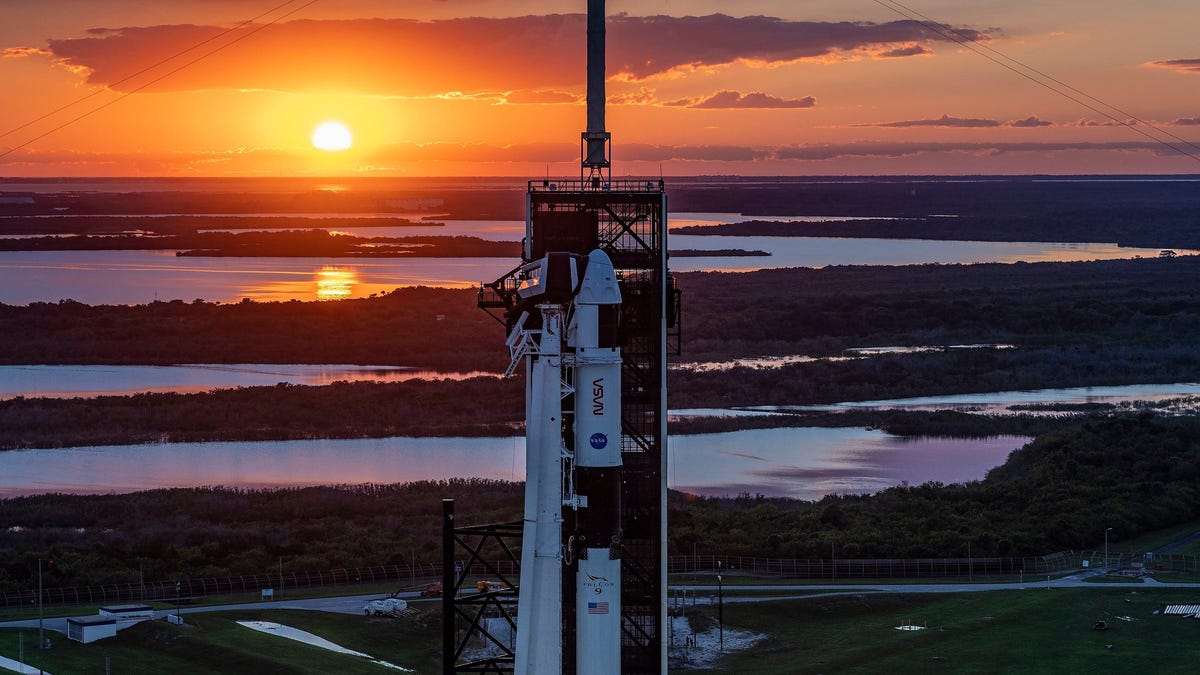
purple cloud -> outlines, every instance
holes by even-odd
[[[723,90],[706,97],[685,98],[663,103],[668,106],[714,109],[748,108],[759,109],[782,109],[810,108],[816,105],[815,97],[809,96],[798,99],[786,99],[759,92],[743,94],[737,91]]]
[[[1200,59],[1176,59],[1174,60],[1166,60],[1147,63],[1147,66],[1165,68],[1175,70],[1181,72],[1200,72]]]
[[[385,94],[421,96],[454,91],[470,92],[554,89],[578,83],[584,70],[584,50],[579,47],[587,25],[582,13],[502,18],[473,17],[430,21],[402,19],[301,20],[278,23],[263,31],[260,26],[242,28],[216,40],[211,46],[228,46],[149,87],[156,91],[222,88],[302,91],[351,88]],[[640,81],[681,68],[722,66],[738,62],[777,64],[847,51],[885,49],[897,44],[918,45],[947,39],[916,21],[873,22],[803,22],[760,16],[738,17],[716,14],[708,16],[612,16],[608,21],[609,76]],[[91,85],[110,85],[151,64],[170,59],[184,46],[215,39],[226,29],[217,26],[171,25],[93,29],[86,37],[49,40],[48,47],[66,66],[85,72]],[[191,58],[187,56],[142,79],[121,84],[122,91],[133,88]],[[955,28],[973,39],[987,39],[981,31]]]
[[[998,120],[967,118],[958,118],[944,114],[938,119],[926,119],[855,125],[856,126],[895,127],[944,127],[967,128],[981,128],[998,127],[1002,125]]]
[[[1172,122],[1173,125],[1182,126],[1195,126],[1200,125],[1200,117],[1193,118],[1178,118]]]
[[[1030,116],[1026,118],[1018,120],[1014,120],[1007,123],[1007,126],[1022,128],[1028,128],[1054,126],[1053,122],[1042,120],[1035,116]]]
[[[915,44],[909,46],[893,49],[876,54],[876,56],[883,58],[898,58],[925,55],[930,55],[934,52],[919,44]]]

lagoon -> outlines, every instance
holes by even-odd
[[[245,488],[294,487],[325,484],[386,483],[468,477],[523,481],[525,464],[524,437],[501,438],[402,438],[157,444],[0,452],[0,497],[56,492],[83,494],[127,492],[157,488],[217,485]],[[703,495],[759,494],[816,500],[828,493],[870,493],[902,482],[921,483],[930,480],[957,482],[979,479],[1029,439],[1013,436],[984,439],[909,439],[867,429],[783,428],[670,437],[668,479],[669,487]]]
[[[518,260],[505,258],[234,258],[176,257],[173,251],[118,250],[114,251],[16,251],[0,253],[0,303],[16,305],[70,299],[87,304],[140,304],[157,300],[272,301],[359,298],[411,285],[468,288],[498,278],[516,266]],[[896,265],[942,263],[1073,261],[1157,256],[1158,250],[1119,247],[1113,244],[1095,243],[982,242],[822,237],[748,237],[673,235],[669,239],[672,250],[712,250],[729,248],[768,251],[771,256],[677,257],[671,260],[672,271],[742,271],[786,267],[822,267],[832,265]],[[448,220],[442,226],[324,228],[364,237],[434,235],[479,237],[490,240],[519,241],[524,233],[524,221]],[[734,213],[677,213],[671,215],[671,225],[713,225],[747,219]],[[778,221],[850,220],[818,216],[773,217]],[[215,229],[219,229],[219,217],[213,217]]]

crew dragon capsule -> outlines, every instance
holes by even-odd
[[[563,565],[575,567],[575,636],[576,672],[582,675],[619,673],[621,660],[621,563],[620,500],[621,478],[621,355],[618,346],[618,318],[621,295],[609,255],[598,249],[587,255],[553,252],[520,268],[518,316],[507,342],[513,358],[510,375],[524,357],[527,370],[526,492],[516,648],[515,672],[523,674],[561,673]],[[574,509],[574,528],[563,544],[563,508]]]

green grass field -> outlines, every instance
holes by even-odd
[[[1120,588],[1100,587],[1050,590],[1043,588],[955,594],[864,594],[808,597],[796,600],[725,604],[726,629],[753,632],[767,637],[747,650],[725,655],[709,673],[902,673],[936,670],[955,673],[1127,672],[1192,673],[1200,659],[1200,621],[1153,614],[1167,603],[1200,604],[1200,589]],[[32,650],[37,629],[24,629],[27,660],[57,675],[104,672],[106,656],[114,673],[387,673],[384,667],[237,626],[236,620],[268,620],[312,632],[338,644],[422,673],[439,673],[439,607],[428,604],[411,617],[397,620],[293,610],[254,610],[191,615],[182,629],[157,620],[122,632],[118,637],[83,646],[54,633],[54,649],[40,655]],[[17,654],[17,629],[0,630],[0,653],[14,659]],[[695,625],[715,625],[715,608],[696,607]],[[1101,633],[1092,629],[1097,619],[1105,619],[1110,629]],[[899,631],[894,627],[907,624],[927,627],[920,631]]]
[[[162,621],[146,622],[121,632],[118,636],[87,645],[72,642],[60,634],[52,633],[53,648],[42,654],[35,653],[36,629],[24,629],[26,661],[57,675],[105,672],[106,656],[113,673],[273,673],[381,673],[398,671],[371,663],[360,657],[343,655],[295,641],[258,632],[236,624],[237,619],[272,621],[313,633],[346,647],[421,673],[432,673],[440,671],[439,613],[423,612],[398,620],[293,610],[269,610],[212,613],[186,616],[187,626],[177,627]],[[18,629],[0,630],[0,654],[17,659]]]
[[[815,598],[811,600],[725,605],[726,626],[768,635],[765,640],[747,651],[726,656],[713,673],[903,673],[927,671],[962,673],[1124,672],[1192,673],[1200,661],[1200,621],[1153,615],[1167,602],[1200,602],[1200,590],[1094,589],[1035,589],[949,595],[870,595]],[[901,624],[927,625],[926,630],[912,632],[896,630]],[[1103,633],[1092,629],[1093,624],[1103,617],[1111,628]]]

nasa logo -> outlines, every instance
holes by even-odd
[[[598,416],[604,414],[604,389],[603,378],[597,378],[593,383],[593,414]]]
[[[602,449],[606,447],[608,443],[607,435],[598,432],[591,435],[590,439],[590,445],[595,449]]]

